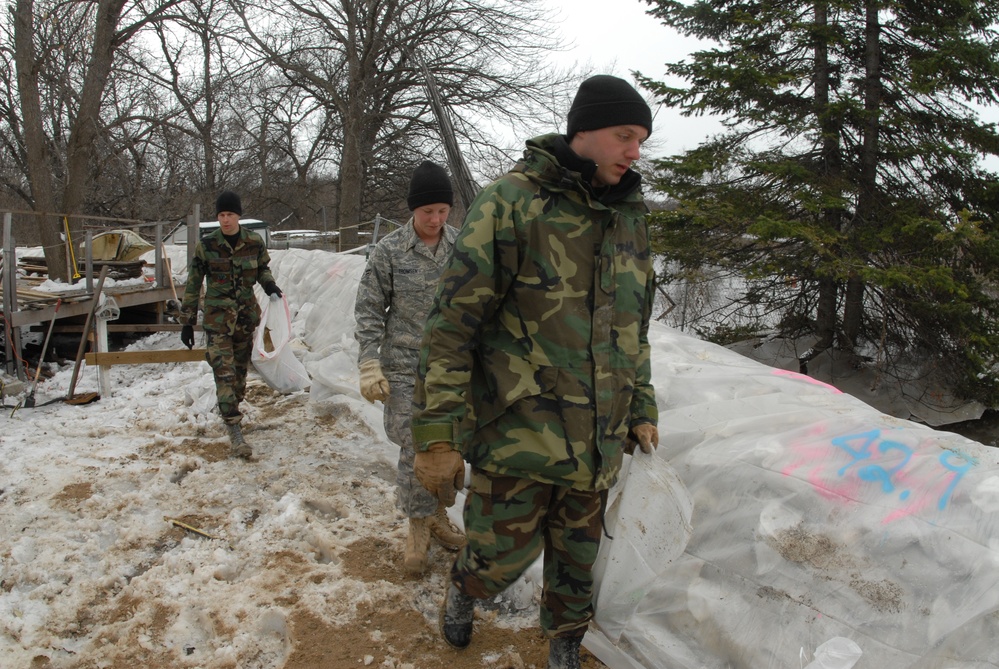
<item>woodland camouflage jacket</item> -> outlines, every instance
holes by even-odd
[[[196,324],[201,286],[205,283],[203,328],[207,331],[232,335],[237,319],[253,328],[259,324],[261,312],[254,290],[255,283],[265,284],[275,282],[269,267],[270,259],[264,243],[259,235],[241,226],[235,249],[231,248],[219,228],[202,238],[196,247],[189,271],[182,308],[184,323]]]
[[[424,333],[413,423],[414,447],[420,451],[437,441],[451,442],[474,467],[500,474],[518,476],[585,490],[610,488],[619,473],[625,439],[632,425],[657,422],[658,414],[651,380],[650,349],[647,337],[654,287],[654,275],[645,220],[647,210],[638,185],[610,207],[595,199],[578,174],[560,166],[552,153],[557,134],[528,140],[525,157],[512,171],[484,189],[473,202],[441,281]]]

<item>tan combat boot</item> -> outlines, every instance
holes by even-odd
[[[404,566],[406,571],[412,575],[421,575],[427,567],[432,517],[416,518],[410,517],[409,522],[409,529],[404,557]]]
[[[444,506],[441,503],[437,508],[434,516],[430,517],[432,522],[430,528],[431,533],[441,546],[447,550],[452,552],[460,550],[466,543],[465,535],[452,523],[448,517]]]
[[[253,454],[252,449],[243,436],[240,423],[225,423],[231,445],[231,452],[233,456],[245,459],[251,459]]]

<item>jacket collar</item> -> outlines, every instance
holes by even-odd
[[[247,231],[240,224],[238,231],[238,238],[235,246],[230,246],[234,252],[238,246],[247,239]],[[216,240],[221,244],[223,243],[229,245],[227,240],[220,227],[213,230],[210,236],[215,236]]]
[[[527,141],[527,149],[519,166],[537,171],[540,178],[550,184],[557,184],[563,190],[583,190],[590,198],[607,206],[626,201],[642,201],[641,192],[641,175],[631,169],[626,172],[618,184],[596,189],[592,185],[592,180],[597,168],[595,161],[580,157],[571,148],[565,136],[558,134],[541,135]]]

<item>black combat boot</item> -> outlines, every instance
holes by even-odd
[[[440,630],[445,641],[451,646],[458,649],[465,649],[470,643],[473,628],[474,598],[461,592],[453,583],[449,584],[439,617]]]
[[[551,638],[550,643],[548,669],[580,669],[580,645],[583,637],[581,636],[570,636]]]

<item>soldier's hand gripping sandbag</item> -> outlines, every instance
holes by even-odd
[[[281,298],[283,294],[279,287],[274,282],[270,282],[262,286],[266,294],[271,297]]]
[[[419,451],[415,453],[414,472],[416,477],[425,488],[443,504],[448,507],[454,504],[457,490],[463,488],[465,472],[464,463],[460,453],[452,448],[448,442],[436,442],[429,445],[428,451]]]
[[[652,453],[654,449],[658,446],[659,440],[658,430],[656,426],[650,423],[645,423],[632,427],[631,432],[635,441],[637,441],[639,446],[644,453]]]
[[[374,403],[376,400],[385,401],[389,398],[390,387],[388,382],[382,372],[378,359],[370,359],[361,363],[359,367],[360,377],[360,391],[363,397],[368,401]]]

